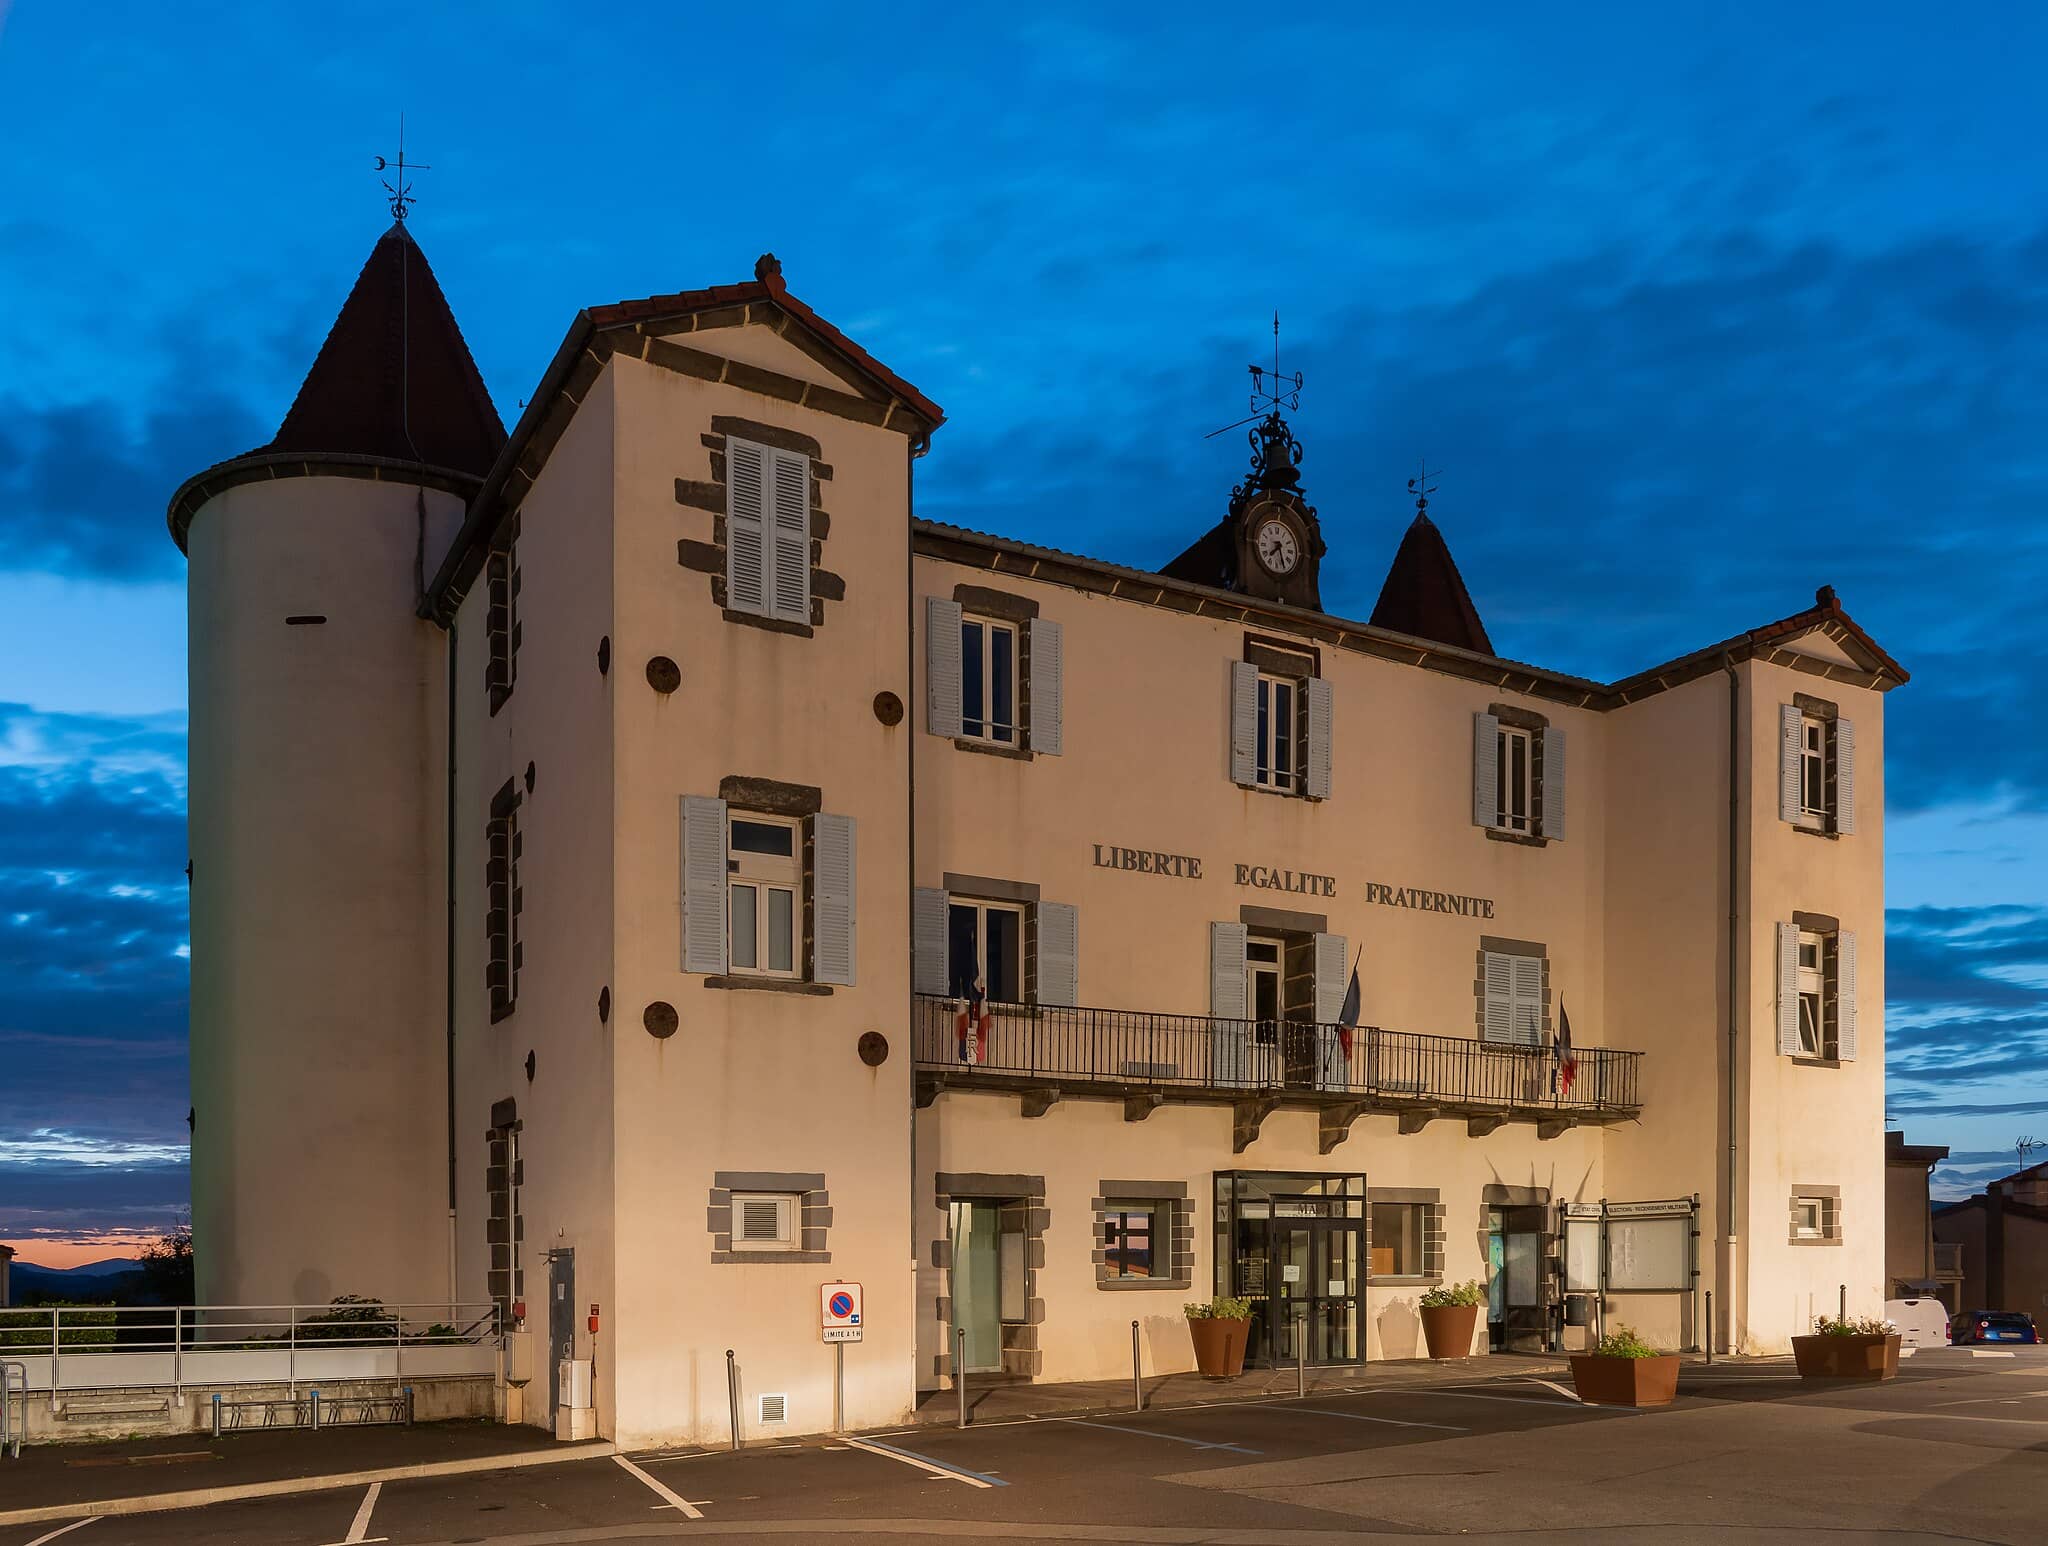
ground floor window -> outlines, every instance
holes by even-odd
[[[1370,1210],[1370,1270],[1373,1277],[1418,1276],[1424,1272],[1423,1242],[1426,1205],[1415,1203],[1373,1203]]]
[[[1155,1275],[1155,1241],[1157,1237],[1157,1205],[1153,1203],[1112,1201],[1104,1218],[1104,1265],[1109,1277],[1117,1279],[1149,1278]]]

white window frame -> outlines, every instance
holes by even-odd
[[[1016,999],[1004,1000],[989,996],[986,1001],[992,1005],[1028,1002],[1026,959],[1028,935],[1026,909],[1023,904],[989,900],[949,894],[947,917],[947,972],[949,993],[952,987],[952,914],[955,909],[970,910],[975,914],[975,969],[986,993],[988,989],[987,951],[989,915],[995,913],[1013,915],[1017,920]]]
[[[1793,1233],[1797,1239],[1826,1239],[1826,1215],[1827,1211],[1825,1199],[1815,1196],[1795,1196],[1793,1203],[1795,1221]]]
[[[803,974],[803,836],[800,822],[794,819],[735,809],[729,813],[727,830],[728,970],[732,975],[798,980]],[[766,965],[770,936],[769,896],[776,892],[787,892],[791,898],[790,965],[786,969]],[[791,836],[791,852],[787,857],[739,850],[733,846],[733,828],[740,823],[787,829]],[[754,963],[744,965],[739,958],[739,921],[743,908],[749,908],[753,924]],[[742,889],[752,891],[751,901],[742,899]]]
[[[1830,728],[1825,720],[1812,715],[1804,715],[1801,723],[1799,825],[1824,828],[1828,820],[1827,755]]]
[[[795,1193],[775,1192],[734,1192],[731,1196],[732,1248],[735,1252],[772,1251],[794,1251],[800,1246],[801,1195]],[[747,1236],[744,1232],[745,1210],[748,1204],[757,1204],[769,1203],[776,1208],[778,1234],[773,1240],[765,1240]]]
[[[962,635],[961,661],[962,681],[961,739],[1016,750],[1024,745],[1022,692],[1022,652],[1025,632],[1013,623],[977,614],[964,614],[961,621]],[[994,660],[994,636],[999,633],[1010,636],[1008,680],[1012,721],[1006,728],[1007,736],[997,735],[992,713],[998,676]],[[967,711],[966,636],[971,629],[981,632],[981,673],[980,688],[983,713],[978,732],[968,728],[971,722]]]
[[[1257,677],[1255,708],[1254,780],[1258,787],[1288,794],[1299,793],[1303,787],[1305,755],[1302,748],[1301,721],[1305,708],[1305,682],[1299,678],[1260,671]],[[1287,691],[1288,712],[1284,717],[1272,711],[1281,688]],[[1278,768],[1278,749],[1285,745],[1288,768],[1284,773]],[[1265,728],[1262,734],[1256,729],[1262,720]]]
[[[1826,987],[1828,937],[1815,931],[1801,930],[1798,936],[1797,993],[1802,1056],[1828,1057],[1830,1041]],[[1811,951],[1812,965],[1806,964]],[[1811,1004],[1811,1019],[1808,1012],[1809,1000]]]
[[[1527,835],[1535,834],[1537,786],[1535,768],[1537,741],[1535,731],[1503,724],[1496,730],[1496,827],[1500,830]],[[1513,776],[1513,752],[1518,745],[1521,749],[1522,766],[1520,779]]]

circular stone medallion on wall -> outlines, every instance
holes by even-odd
[[[675,1033],[679,1022],[677,1012],[671,1004],[660,1000],[648,1005],[643,1015],[643,1023],[649,1034],[659,1039],[666,1039]]]
[[[679,666],[667,656],[656,656],[649,660],[646,667],[646,676],[649,683],[656,691],[666,695],[672,693],[679,688],[681,679]]]
[[[888,1040],[882,1033],[875,1031],[861,1033],[857,1043],[857,1052],[862,1062],[870,1067],[877,1067],[887,1060],[889,1052]]]

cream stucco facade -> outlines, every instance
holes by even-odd
[[[725,1436],[731,1348],[749,1434],[831,1427],[835,1355],[819,1334],[822,1284],[861,1283],[866,1325],[844,1352],[846,1426],[897,1422],[966,1355],[971,1376],[1058,1380],[1127,1375],[1134,1320],[1149,1372],[1192,1367],[1182,1302],[1228,1291],[1255,1300],[1258,1356],[1338,1361],[1419,1356],[1421,1293],[1472,1278],[1492,1287],[1474,1349],[1575,1345],[1622,1320],[1669,1345],[1777,1349],[1818,1310],[1883,1299],[1883,694],[1904,676],[1832,600],[1621,683],[1593,683],[1496,657],[1427,518],[1410,532],[1423,587],[1451,583],[1464,610],[1441,629],[1340,620],[1313,591],[1321,528],[1272,447],[1216,532],[1157,574],[915,520],[911,484],[940,412],[794,299],[766,260],[755,282],[583,312],[502,451],[452,471],[336,443],[327,472],[224,464],[181,490],[172,519],[192,562],[195,1226],[204,1292],[218,1299],[490,1299],[594,1370],[595,1429],[633,1445]],[[565,1396],[540,1372],[516,1415],[547,1423]],[[1815,773],[1806,814],[1787,738],[1811,735]],[[1812,980],[1813,1042],[1785,1005]]]

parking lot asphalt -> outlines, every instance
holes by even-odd
[[[586,1542],[777,1537],[808,1541],[1132,1542],[1213,1546],[1303,1546],[1445,1534],[1523,1546],[1640,1541],[1881,1542],[2048,1541],[2048,1348],[1984,1359],[1962,1349],[1918,1354],[1885,1386],[1803,1386],[1785,1362],[1688,1368],[1673,1406],[1645,1412],[1581,1407],[1567,1382],[1529,1375],[1275,1401],[1247,1401],[810,1440],[774,1447],[584,1458],[546,1466],[421,1478],[154,1514],[0,1525],[0,1546],[370,1546],[580,1546]]]

